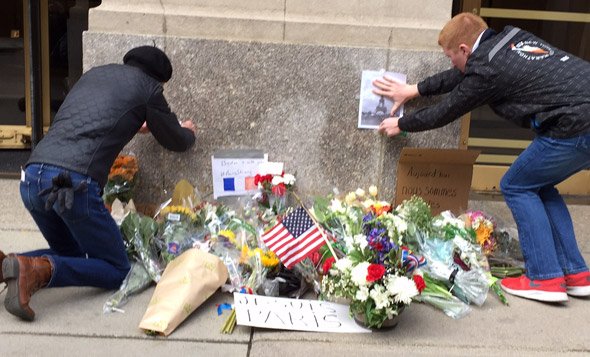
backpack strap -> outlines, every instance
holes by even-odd
[[[492,49],[489,53],[488,56],[488,61],[491,62],[491,61],[498,51],[508,43],[520,30],[520,28],[515,27],[498,42]]]

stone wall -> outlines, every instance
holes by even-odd
[[[387,25],[387,18],[395,18],[395,6],[370,25],[368,15],[354,15],[360,1],[300,1],[309,5],[308,11],[293,1],[257,1],[259,6],[268,5],[266,9],[247,8],[251,2],[239,2],[243,8],[232,10],[231,14],[246,16],[243,34],[238,30],[227,32],[246,36],[240,40],[228,34],[205,35],[194,29],[203,17],[209,16],[211,21],[231,21],[214,17],[216,11],[200,12],[194,5],[181,11],[177,0],[171,10],[165,6],[173,1],[143,1],[145,12],[138,11],[134,2],[110,1],[91,11],[89,30],[84,36],[84,69],[112,62],[120,63],[125,52],[136,45],[155,44],[168,53],[174,68],[173,79],[165,85],[165,94],[173,110],[182,118],[192,118],[199,129],[197,144],[188,152],[179,154],[166,151],[150,136],[138,136],[125,148],[138,156],[140,165],[139,201],[156,203],[163,200],[179,179],[186,178],[204,194],[212,192],[211,155],[218,149],[260,148],[269,154],[269,160],[285,162],[286,172],[296,173],[298,190],[305,195],[324,194],[336,187],[345,191],[377,184],[388,199],[392,198],[395,187],[395,171],[400,151],[404,146],[454,148],[458,146],[459,123],[429,132],[409,134],[406,138],[385,138],[370,130],[357,129],[358,106],[361,71],[385,69],[407,74],[410,83],[447,68],[449,63],[436,46],[436,36],[431,36],[432,29],[419,30],[423,23],[436,23],[439,29],[450,16],[450,1],[388,1],[408,6],[408,15],[416,16],[421,2],[437,9],[424,12],[426,20],[420,22],[402,21],[404,28],[390,27],[386,42],[380,44],[376,36],[361,48],[355,27],[376,30]],[[411,32],[424,43],[433,42],[431,48],[396,46],[391,36],[401,36],[411,25],[416,27]],[[299,40],[314,29],[339,28],[341,42],[335,40],[336,32],[328,31],[326,37],[317,36],[315,41]],[[302,31],[289,33],[288,28],[294,25],[297,10],[301,15]],[[408,113],[428,103],[429,99],[421,99],[405,107]],[[271,39],[275,22],[282,23],[282,37]],[[348,13],[341,16],[348,24],[334,24],[339,18],[330,9]],[[223,12],[220,4],[239,3],[231,0],[217,0],[218,12]],[[247,22],[257,23],[263,31],[254,35],[255,25]],[[274,8],[272,4],[284,4],[284,9]],[[291,4],[291,18],[284,15]],[[181,32],[181,18],[188,28]],[[374,1],[385,7],[386,1]],[[208,1],[192,1],[201,5]]]

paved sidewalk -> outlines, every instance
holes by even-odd
[[[509,296],[510,307],[502,306],[491,293],[482,308],[474,307],[472,313],[460,320],[453,320],[434,308],[416,303],[411,305],[404,313],[398,326],[392,330],[367,334],[330,334],[254,329],[238,326],[232,336],[219,333],[225,317],[217,317],[215,303],[231,302],[231,295],[218,292],[203,305],[168,338],[146,336],[137,328],[154,288],[133,297],[125,307],[125,313],[102,314],[102,306],[111,293],[93,288],[58,288],[42,290],[33,296],[31,305],[38,315],[33,323],[18,320],[0,307],[0,356],[78,356],[142,356],[165,355],[232,356],[265,356],[279,354],[283,357],[294,356],[350,356],[362,354],[386,354],[424,356],[456,355],[483,356],[496,355],[590,355],[590,345],[588,321],[590,321],[590,299],[572,298],[567,304],[559,305],[545,304]],[[22,251],[47,245],[20,201],[17,180],[0,180],[0,248],[5,252]],[[570,205],[580,246],[586,258],[590,262],[590,205]],[[502,201],[470,201],[471,209],[483,209],[505,222],[511,223],[510,214]],[[0,298],[3,302],[5,292],[1,292]]]

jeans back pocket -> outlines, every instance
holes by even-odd
[[[89,190],[87,185],[76,190],[80,185],[81,182],[87,180],[72,180],[73,187],[72,188],[71,194],[73,194],[73,200],[72,207],[69,209],[62,207],[63,211],[59,213],[60,206],[65,206],[65,202],[56,202],[54,205],[54,209],[66,222],[77,223],[81,222],[89,217]]]

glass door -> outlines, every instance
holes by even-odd
[[[30,141],[30,124],[28,124],[27,111],[26,61],[24,15],[23,0],[4,0],[1,5],[0,18],[0,148],[27,148]]]

